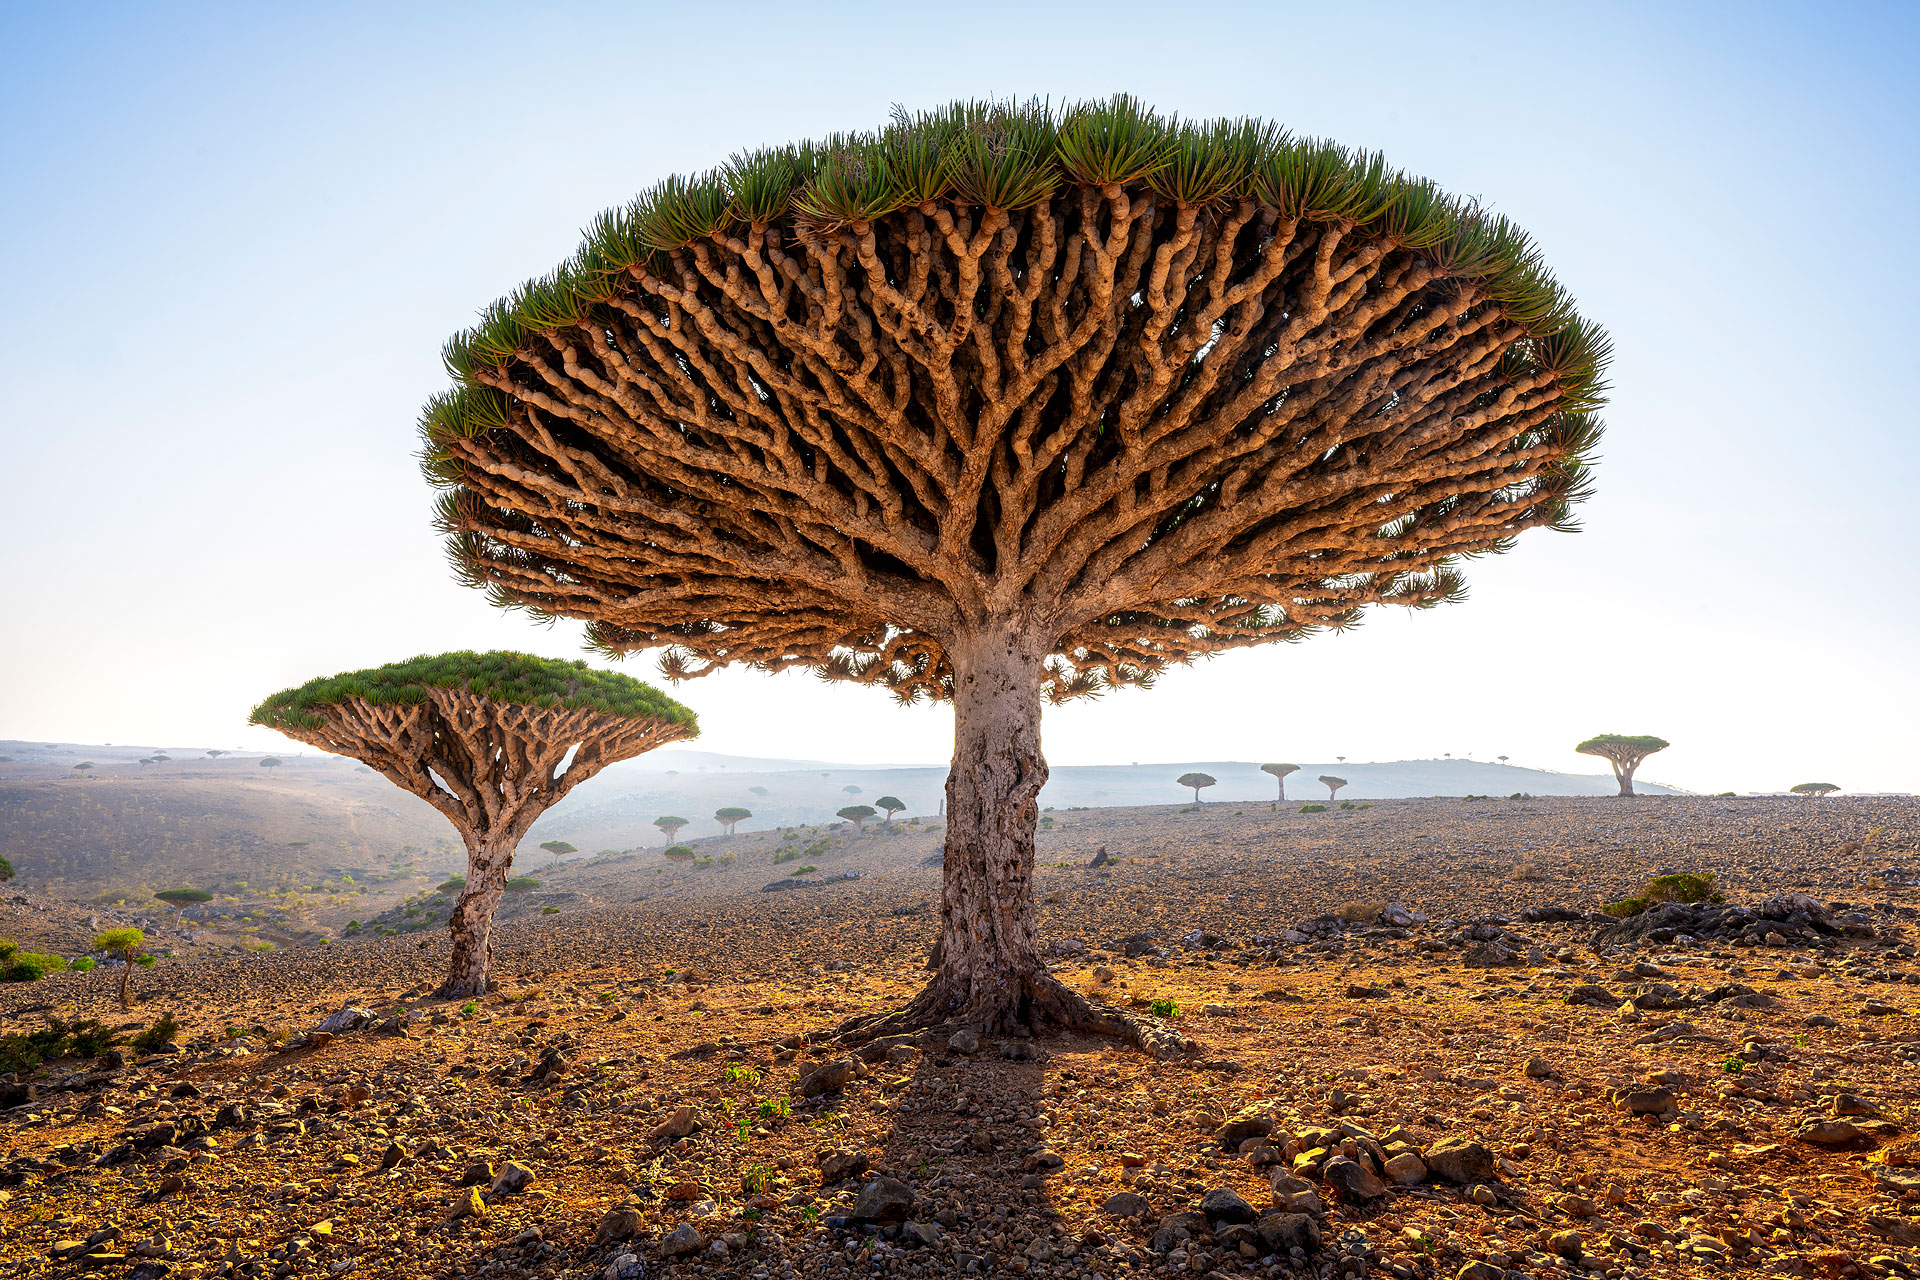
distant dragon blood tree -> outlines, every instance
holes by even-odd
[[[1204,788],[1216,785],[1216,780],[1213,776],[1200,772],[1192,772],[1181,775],[1177,780],[1177,784],[1193,790],[1195,804],[1201,803],[1200,791]]]
[[[1816,798],[1826,796],[1842,789],[1836,784],[1821,782],[1810,782],[1793,785],[1790,789],[1792,794]]]
[[[1278,801],[1285,802],[1285,777],[1300,770],[1298,765],[1289,763],[1266,763],[1261,765],[1262,771],[1276,778],[1278,786]]]
[[[715,812],[715,818],[723,827],[726,835],[731,836],[737,823],[753,816],[750,810],[740,807],[722,807]]]
[[[1331,775],[1321,775],[1317,780],[1328,788],[1330,801],[1336,797],[1338,790],[1347,785],[1347,780]]]
[[[857,833],[864,832],[864,822],[876,815],[877,811],[872,806],[862,805],[849,805],[837,811],[836,816],[840,818],[854,823]]]
[[[884,812],[883,824],[890,827],[892,818],[897,813],[904,810],[907,806],[899,799],[891,795],[885,795],[875,800],[875,806]]]
[[[655,818],[652,824],[662,831],[669,845],[674,844],[678,831],[690,824],[690,820],[683,817],[671,815],[665,815]]]
[[[205,903],[213,900],[214,894],[205,890],[186,888],[160,891],[154,894],[155,899],[175,909],[176,925],[183,919],[185,909],[191,906]]]
[[[794,667],[955,704],[938,972],[904,1011],[841,1029],[847,1039],[945,1022],[995,1031],[1051,1023],[1121,1033],[1164,1052],[1181,1037],[1071,992],[1042,963],[1031,891],[1044,702],[1093,695],[1209,653],[1351,627],[1376,602],[1421,607],[1462,598],[1461,559],[1507,548],[1527,528],[1566,528],[1586,491],[1606,349],[1515,226],[1365,153],[1293,137],[1266,121],[1172,122],[1123,97],[1069,108],[971,102],[897,119],[882,131],[739,155],[709,174],[668,181],[595,221],[575,258],[499,302],[444,350],[455,385],[425,408],[423,459],[460,574],[502,606],[588,620],[590,641],[611,653],[665,646],[664,671],[680,679],[739,662],[772,672]]]
[[[694,713],[641,682],[571,662],[509,652],[454,652],[328,677],[274,695],[255,708],[251,720],[311,745],[359,760],[432,804],[455,825],[466,845],[468,870],[449,921],[453,958],[442,996],[469,997],[486,992],[492,918],[506,886],[514,852],[534,820],[579,784],[613,763],[698,733]]]
[[[1619,796],[1634,797],[1633,782],[1634,774],[1646,757],[1670,746],[1666,740],[1652,736],[1609,735],[1596,736],[1576,745],[1576,753],[1591,755],[1607,760],[1619,785]]]

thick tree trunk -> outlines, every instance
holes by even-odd
[[[1615,764],[1616,776],[1619,782],[1619,795],[1623,797],[1634,797],[1633,778],[1636,765],[1631,764]]]
[[[1284,803],[1286,799],[1285,795],[1284,776],[1280,776],[1276,778],[1278,785],[1278,803]]]
[[[1032,989],[1047,976],[1039,955],[1032,886],[1038,795],[1049,774],[1040,743],[1042,655],[1018,635],[989,633],[948,650],[955,674],[955,748],[946,790],[946,825],[940,973],[929,992],[945,1016],[990,1033],[1030,1025]]]
[[[476,838],[468,841],[468,871],[465,886],[448,922],[453,947],[449,976],[438,995],[448,998],[474,998],[486,993],[490,958],[490,931],[494,915],[505,891],[515,840]]]
[[[1163,1057],[1184,1051],[1189,1045],[1176,1031],[1090,1002],[1048,973],[1039,951],[1032,881],[1039,794],[1049,774],[1040,743],[1042,653],[1027,636],[1006,632],[969,637],[947,647],[955,682],[955,749],[946,789],[943,904],[936,976],[906,1008],[895,1014],[849,1022],[836,1034],[849,1041],[934,1025],[966,1026],[987,1033],[1031,1032],[1049,1025],[1122,1036]]]

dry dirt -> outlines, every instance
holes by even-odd
[[[1309,815],[1258,804],[1056,813],[1040,844],[1044,934],[1068,982],[1137,1008],[1165,1000],[1194,1051],[1170,1062],[1080,1036],[951,1044],[948,1031],[872,1047],[802,1088],[814,1068],[849,1056],[800,1037],[904,1001],[916,987],[935,926],[937,833],[796,833],[808,862],[771,864],[780,835],[701,843],[733,864],[654,870],[658,857],[558,868],[514,913],[495,938],[500,991],[470,1009],[426,997],[447,957],[443,935],[404,935],[249,956],[166,961],[133,979],[140,1005],[122,1014],[104,970],[0,989],[0,1031],[38,1026],[33,1004],[135,1030],[172,1011],[183,1025],[174,1054],[50,1063],[4,1116],[0,1256],[16,1275],[607,1276],[1137,1275],[1650,1276],[1721,1270],[1799,1276],[1920,1275],[1920,1030],[1913,877],[1920,837],[1920,804],[1911,799],[1662,800],[1391,801]],[[1826,933],[1758,918],[1740,932],[1615,945],[1588,912],[1666,870],[1716,873],[1734,905],[1793,891],[1817,897]],[[759,888],[796,864],[860,878],[774,893]],[[303,1033],[351,1002],[376,1022],[322,1042]],[[1412,1180],[1411,1152],[1429,1175],[1371,1195],[1376,1161]],[[858,1172],[824,1180],[824,1156]],[[1576,919],[1527,923],[1548,906]],[[1118,864],[1086,866],[1102,845]]]

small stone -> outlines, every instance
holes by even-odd
[[[819,1169],[823,1184],[829,1184],[860,1176],[867,1170],[869,1163],[866,1153],[861,1151],[836,1151],[820,1156]]]
[[[382,1171],[390,1170],[397,1167],[408,1160],[408,1153],[396,1142],[390,1142],[382,1154],[379,1166]]]
[[[1504,1269],[1484,1261],[1471,1261],[1462,1266],[1455,1276],[1455,1280],[1504,1280],[1506,1273]]]
[[[913,1193],[907,1185],[897,1179],[881,1177],[867,1184],[862,1190],[851,1212],[851,1217],[858,1221],[904,1221],[913,1206]]]
[[[155,1199],[167,1198],[187,1190],[190,1184],[187,1179],[177,1173],[166,1177],[155,1188],[153,1194]]]
[[[968,1055],[978,1052],[981,1044],[978,1033],[970,1029],[962,1029],[955,1032],[948,1038],[946,1047],[949,1052],[957,1054]]]
[[[609,1210],[601,1219],[596,1229],[593,1243],[600,1245],[629,1240],[641,1230],[643,1224],[640,1213],[631,1206],[621,1205]]]
[[[1880,1115],[1879,1109],[1856,1095],[1841,1092],[1833,1097],[1832,1112],[1835,1117],[1855,1116],[1876,1117]]]
[[[671,1258],[695,1254],[706,1249],[708,1242],[705,1236],[690,1223],[684,1223],[661,1238],[658,1244],[659,1251],[662,1257]]]
[[[1271,1211],[1261,1216],[1254,1227],[1260,1239],[1269,1251],[1280,1253],[1297,1248],[1309,1253],[1318,1251],[1322,1242],[1320,1227],[1312,1215],[1298,1212]]]
[[[1322,1170],[1322,1177],[1350,1204],[1385,1196],[1388,1192],[1388,1186],[1364,1164],[1359,1161],[1343,1157],[1336,1157],[1326,1162]]]
[[[1528,1078],[1539,1079],[1550,1078],[1553,1074],[1553,1067],[1546,1059],[1537,1056],[1528,1059],[1524,1066],[1524,1073]]]
[[[1633,1115],[1660,1115],[1675,1109],[1675,1097],[1671,1090],[1663,1088],[1627,1091],[1618,1100],[1619,1104]]]
[[[487,1213],[487,1207],[478,1189],[470,1186],[461,1196],[456,1199],[448,1215],[449,1222],[470,1218],[483,1218]]]
[[[456,1185],[462,1187],[477,1186],[490,1183],[494,1176],[494,1167],[490,1162],[480,1161],[469,1165],[463,1173]]]
[[[1247,1108],[1217,1127],[1213,1133],[1213,1139],[1224,1150],[1232,1151],[1240,1149],[1243,1142],[1250,1138],[1265,1138],[1273,1132],[1273,1120],[1255,1108]]]
[[[523,1246],[542,1243],[544,1238],[540,1228],[536,1226],[529,1226],[516,1234],[511,1240],[511,1244],[518,1246]]]
[[[1200,1212],[1212,1221],[1233,1224],[1251,1223],[1256,1219],[1255,1211],[1238,1193],[1229,1188],[1216,1188],[1205,1192],[1200,1203]]]
[[[1560,1210],[1570,1216],[1583,1218],[1596,1216],[1599,1212],[1599,1208],[1595,1201],[1585,1196],[1572,1194],[1560,1197],[1555,1203]]]
[[[1498,1196],[1492,1187],[1485,1184],[1476,1184],[1469,1189],[1468,1197],[1473,1203],[1483,1206],[1490,1206],[1498,1203]]]
[[[1131,1191],[1122,1191],[1111,1196],[1100,1206],[1100,1212],[1105,1216],[1130,1219],[1144,1219],[1151,1211],[1151,1206],[1143,1196]]]

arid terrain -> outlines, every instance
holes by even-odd
[[[699,839],[694,863],[667,863],[656,848],[527,868],[541,886],[512,898],[494,938],[498,991],[470,1005],[431,998],[448,950],[421,892],[332,943],[169,959],[132,977],[137,1007],[121,1011],[108,967],[0,988],[0,1030],[21,1034],[58,1018],[98,1018],[130,1035],[170,1012],[180,1023],[172,1052],[54,1060],[8,1084],[0,1255],[17,1275],[477,1277],[1127,1275],[1657,1276],[1715,1271],[1829,1277],[1920,1274],[1920,895],[1920,801],[1719,798],[1386,800],[1311,813],[1261,803],[1048,812],[1036,871],[1045,935],[1061,976],[1084,991],[1172,1021],[1192,1048],[1167,1062],[1099,1038],[979,1039],[946,1027],[849,1051],[823,1039],[843,1019],[900,1004],[920,983],[939,908],[938,819]],[[1727,908],[1659,906],[1621,926],[1596,910],[1671,872],[1714,873]]]

